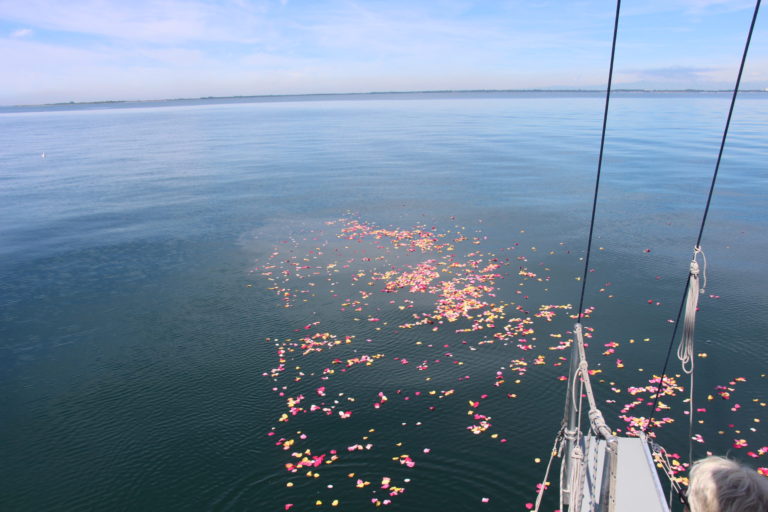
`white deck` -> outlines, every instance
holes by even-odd
[[[618,437],[619,444],[616,491],[616,512],[665,512],[669,511],[658,477],[658,472],[652,460],[646,445],[638,438],[632,438]]]
[[[618,442],[618,460],[616,472],[615,501],[615,512],[669,512],[658,477],[658,473],[645,444],[638,438],[627,438],[619,437]],[[591,461],[587,466],[580,510],[585,511],[609,511],[608,503],[600,503],[600,486],[603,476],[605,457],[605,441],[589,436],[585,440],[584,452],[586,461]]]

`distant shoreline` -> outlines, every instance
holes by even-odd
[[[436,95],[459,94],[463,95],[478,94],[538,93],[547,94],[596,94],[606,92],[599,89],[477,89],[473,90],[427,90],[405,91],[380,91],[336,93],[273,94],[222,96],[188,97],[177,98],[149,99],[102,100],[94,101],[74,101],[36,104],[2,105],[0,108],[36,108],[70,106],[91,106],[125,104],[143,104],[177,102],[210,101],[249,101],[268,100],[276,101],[300,98],[366,97],[377,96]],[[707,93],[732,93],[733,89],[613,89],[611,93],[639,93],[662,94]],[[767,89],[747,89],[738,91],[742,93],[768,93]]]

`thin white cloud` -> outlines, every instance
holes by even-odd
[[[670,67],[637,70],[626,70],[625,73],[634,75],[639,78],[648,79],[665,79],[674,81],[689,80],[698,80],[705,75],[713,73],[716,70],[712,68],[696,68],[680,66],[674,66]]]
[[[10,35],[10,37],[15,38],[20,38],[32,36],[33,32],[31,29],[25,28],[24,29],[20,29],[13,31]]]
[[[754,8],[755,3],[751,0],[680,0],[683,5],[690,11],[696,13],[700,13],[704,11],[713,9],[722,10],[738,10],[750,8]]]
[[[755,4],[754,0],[645,0],[641,2],[628,3],[622,5],[622,17],[638,15],[645,15],[660,14],[674,12],[681,12],[686,14],[691,18],[697,18],[702,15],[710,15],[714,14],[753,9]]]
[[[260,15],[264,11],[256,4],[238,4],[233,2],[211,3],[194,0],[170,0],[123,2],[104,0],[81,0],[70,2],[62,2],[54,0],[29,0],[22,2],[11,0],[1,0],[0,10],[4,19],[49,30],[153,43],[167,43],[197,41],[247,41],[258,40],[258,27],[261,21]]]

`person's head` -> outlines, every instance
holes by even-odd
[[[690,472],[690,485],[687,491],[687,499],[690,512],[768,512],[768,479],[760,475],[755,471],[726,458],[711,456],[695,462]]]

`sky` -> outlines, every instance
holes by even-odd
[[[612,0],[0,0],[0,64],[3,78],[0,90],[0,105],[31,104],[76,101],[139,100],[219,96],[433,90],[522,89],[605,89],[616,1]],[[620,20],[614,79],[615,88],[678,89],[732,89],[755,4],[754,0],[623,0]],[[741,88],[768,89],[768,14],[765,6],[758,17]]]

